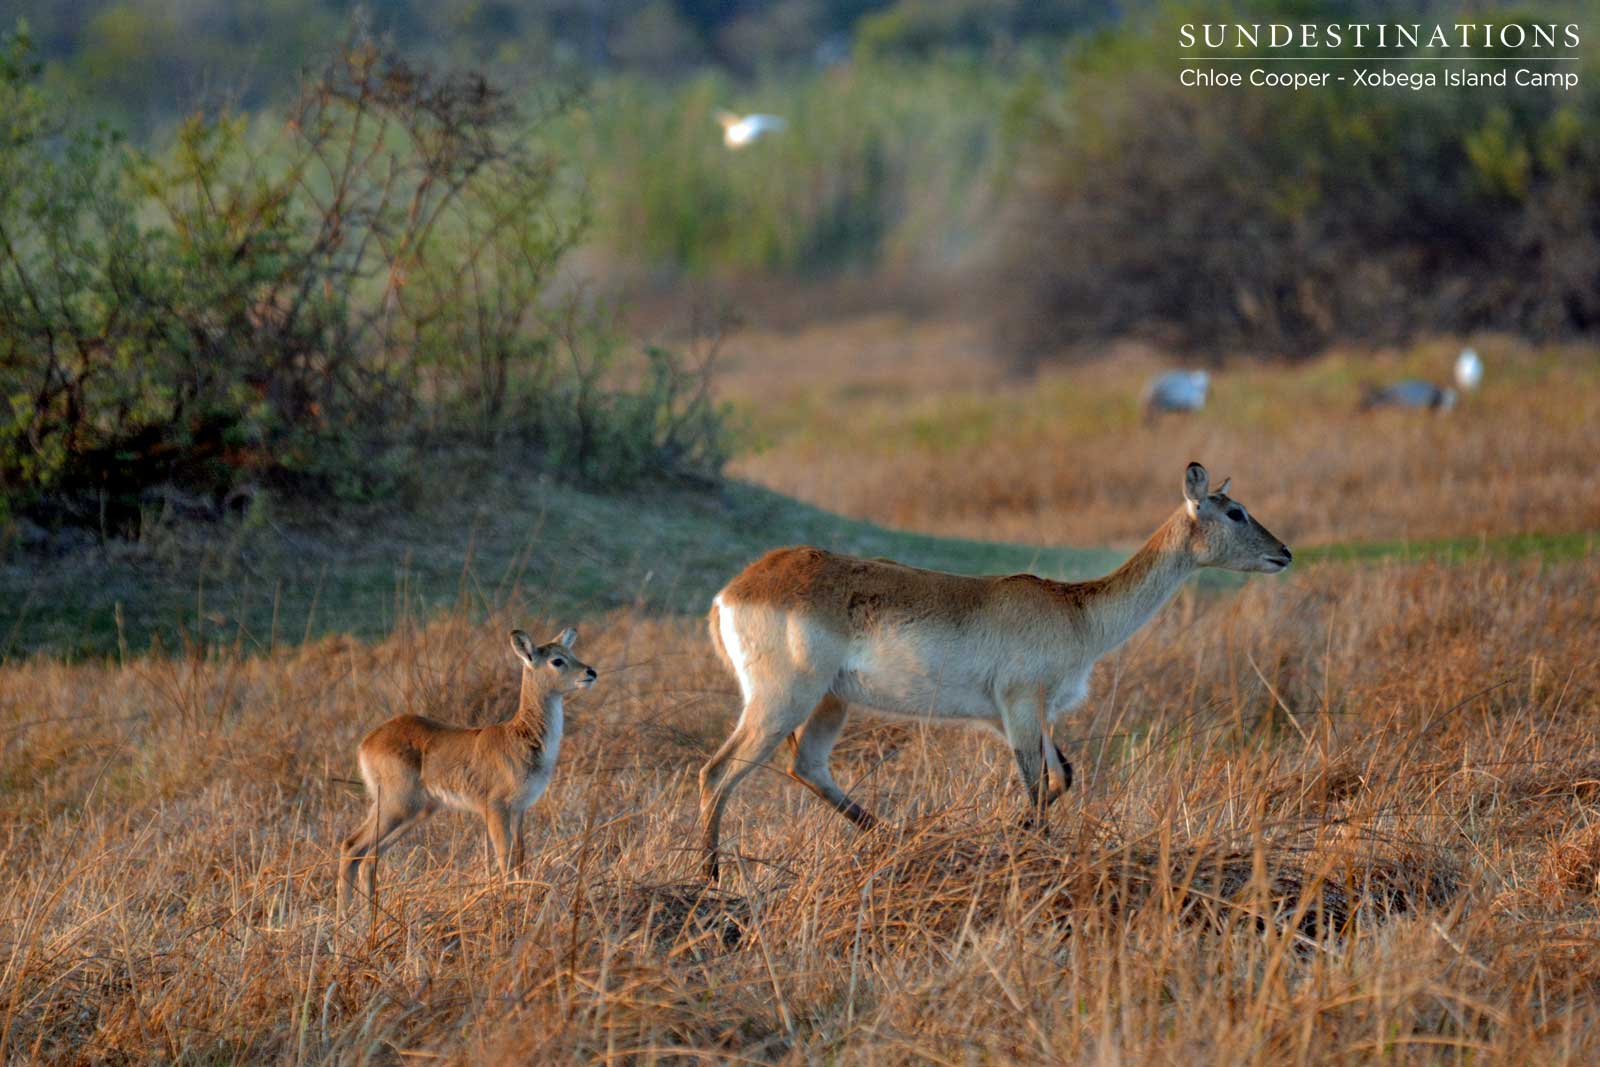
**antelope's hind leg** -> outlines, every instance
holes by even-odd
[[[344,839],[341,844],[336,874],[336,915],[342,917],[346,911],[351,893],[354,889],[359,867],[373,844],[372,837],[376,829],[377,806],[373,804],[358,828]]]
[[[361,860],[361,869],[364,892],[370,902],[375,900],[377,888],[377,862],[383,849],[408,832],[433,812],[430,807],[420,805],[409,807],[379,807],[374,813],[374,822],[369,844]]]
[[[813,679],[810,683],[794,685],[786,694],[774,696],[754,695],[747,704],[733,733],[700,771],[700,805],[704,859],[702,871],[707,881],[715,883],[719,876],[718,849],[722,816],[729,797],[747,775],[768,760],[780,744],[803,724],[826,690],[826,682]]]
[[[830,755],[848,718],[848,707],[841,698],[831,692],[824,695],[802,727],[790,736],[791,756],[789,774],[825,801],[861,830],[872,829],[877,819],[848,796],[833,779],[829,763]]]

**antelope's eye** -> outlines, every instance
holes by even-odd
[[[560,669],[566,665],[566,661],[560,657],[555,657],[550,660],[550,665],[554,668]]]
[[[1245,519],[1245,514],[1243,510],[1236,506],[1230,506],[1225,513],[1228,519],[1235,522],[1241,522]]]

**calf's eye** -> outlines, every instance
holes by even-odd
[[[557,657],[550,661],[551,666],[558,669],[564,667],[566,662],[563,658]]]
[[[1239,508],[1235,506],[1227,509],[1225,513],[1230,520],[1237,522],[1243,521],[1245,517],[1244,512]]]

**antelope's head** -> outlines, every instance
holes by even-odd
[[[1278,573],[1287,568],[1292,560],[1291,550],[1226,493],[1230,479],[1225,479],[1213,492],[1205,467],[1192,461],[1187,467],[1184,484],[1185,507],[1190,521],[1189,542],[1199,565],[1244,572]]]
[[[576,630],[569,627],[549,643],[537,646],[526,632],[519,629],[511,631],[510,640],[514,652],[523,665],[525,675],[531,671],[536,682],[545,690],[563,693],[592,686],[597,678],[597,671],[577,659],[571,652],[577,638]]]

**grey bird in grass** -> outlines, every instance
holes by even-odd
[[[1369,389],[1361,404],[1361,410],[1368,411],[1380,408],[1422,409],[1444,412],[1452,411],[1457,399],[1456,389],[1414,379],[1398,382],[1381,388],[1375,387]]]
[[[1201,410],[1205,406],[1209,382],[1209,373],[1204,370],[1176,370],[1160,375],[1149,382],[1143,393],[1142,406],[1145,417],[1149,419],[1166,412],[1189,412]]]

